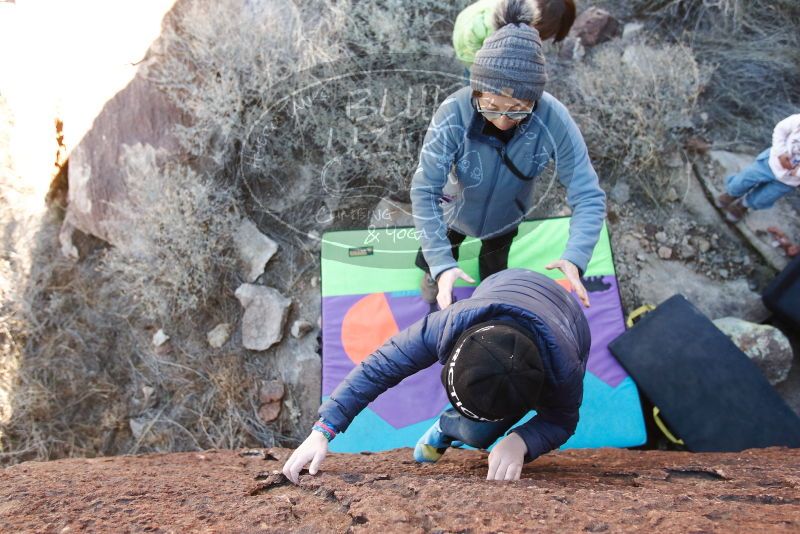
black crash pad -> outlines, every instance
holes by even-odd
[[[783,401],[753,362],[705,316],[681,295],[675,295],[646,315],[631,329],[614,340],[609,347],[643,392],[661,410],[661,417],[672,431],[684,441],[689,450],[698,452],[721,451],[733,452],[756,447],[779,446],[800,447],[800,419]]]
[[[800,256],[796,256],[776,277],[768,286],[762,295],[765,305],[779,320],[800,333]]]

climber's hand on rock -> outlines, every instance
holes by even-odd
[[[475,281],[461,269],[457,267],[455,267],[445,271],[438,276],[437,282],[439,290],[437,298],[437,303],[442,311],[452,303],[452,297],[453,287],[457,279],[462,279],[470,283],[475,283]]]
[[[495,445],[489,456],[489,464],[487,480],[519,480],[525,456],[527,452],[527,447],[523,439],[513,431]]]
[[[313,430],[302,444],[296,449],[285,463],[282,471],[286,478],[298,485],[300,472],[310,461],[309,474],[314,475],[318,472],[319,467],[326,455],[328,450],[328,441],[323,433]]]

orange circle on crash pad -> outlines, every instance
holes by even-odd
[[[384,293],[375,293],[367,295],[352,305],[343,318],[341,333],[342,345],[347,355],[357,365],[399,331],[398,327],[388,302]]]
[[[569,292],[573,291],[572,290],[572,286],[568,279],[563,278],[565,279],[559,279],[555,280],[556,282]]]

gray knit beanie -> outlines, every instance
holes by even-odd
[[[476,53],[470,76],[470,86],[475,90],[535,101],[541,97],[547,78],[541,40],[537,31],[530,25],[538,19],[538,10],[531,0],[501,0],[494,13],[494,24],[496,29],[484,42],[480,50]]]

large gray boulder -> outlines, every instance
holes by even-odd
[[[251,284],[243,284],[236,290],[235,295],[245,310],[242,321],[242,339],[244,347],[251,350],[262,351],[281,341],[291,301],[274,288]]]
[[[76,229],[113,244],[118,243],[123,236],[116,235],[127,226],[119,218],[131,215],[114,207],[127,205],[129,201],[123,158],[126,148],[138,144],[153,147],[158,154],[173,154],[179,150],[178,140],[173,134],[175,125],[184,123],[187,119],[158,89],[141,74],[137,74],[128,85],[107,102],[87,133],[73,149],[69,157],[69,187],[67,195],[67,209],[60,235],[61,250],[65,255],[77,259],[78,253],[72,242],[72,233]]]
[[[732,317],[726,317],[712,321],[724,333],[753,361],[757,364],[772,386],[787,379],[791,367],[793,356],[792,349],[789,341],[783,333],[775,327],[753,323]]]

